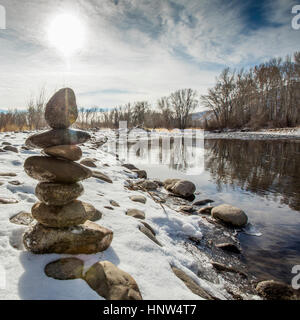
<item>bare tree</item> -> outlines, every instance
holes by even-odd
[[[191,89],[181,89],[171,94],[170,99],[170,103],[172,108],[175,115],[176,120],[180,129],[186,129],[190,114],[195,110],[198,104],[198,102],[196,99],[196,91],[195,91]]]

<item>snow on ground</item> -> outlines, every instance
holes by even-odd
[[[242,131],[230,131],[218,133],[211,132],[205,131],[205,139],[234,139],[249,140],[253,140],[286,139],[300,139],[300,128],[283,128],[281,129],[262,129],[258,131],[240,132]]]
[[[170,264],[184,271],[206,290],[216,297],[225,299],[229,297],[221,281],[219,285],[198,278],[195,273],[197,269],[193,258],[177,241],[191,236],[201,238],[202,234],[199,225],[199,216],[183,216],[167,207],[165,211],[145,193],[147,200],[146,205],[130,201],[129,196],[141,193],[124,188],[127,179],[132,176],[116,161],[114,156],[106,152],[107,146],[95,150],[89,149],[89,143],[82,147],[84,153],[83,157],[97,158],[98,170],[106,174],[113,180],[113,185],[94,178],[83,181],[85,192],[80,199],[92,204],[103,213],[103,218],[96,223],[113,230],[114,237],[110,248],[104,252],[91,255],[78,255],[85,263],[85,270],[94,263],[101,260],[108,260],[131,275],[137,282],[144,299],[158,300],[163,299],[202,299],[190,291],[181,280],[176,277],[172,271]],[[22,234],[26,227],[10,223],[9,218],[22,211],[30,212],[33,203],[37,201],[34,192],[37,182],[26,175],[23,169],[23,164],[26,158],[33,155],[40,154],[40,150],[28,151],[20,149],[29,134],[25,133],[0,133],[0,144],[5,141],[11,143],[20,150],[18,154],[11,152],[0,153],[0,173],[9,172],[17,173],[17,177],[1,177],[0,197],[13,198],[18,200],[18,204],[0,204],[0,278],[0,299],[102,299],[88,286],[84,280],[75,280],[61,281],[46,277],[43,270],[46,264],[59,258],[70,256],[53,254],[41,255],[35,255],[24,250],[22,243]],[[156,231],[158,240],[162,243],[164,247],[159,247],[137,229],[141,222],[124,214],[128,208],[136,208],[144,211],[146,215],[146,220]],[[103,208],[110,205],[110,200],[114,200],[121,204],[119,208],[115,207],[113,211]],[[20,186],[14,186],[7,182],[17,180],[24,183]],[[211,266],[207,258],[203,254],[203,262],[207,267]],[[7,281],[3,287],[3,279]]]

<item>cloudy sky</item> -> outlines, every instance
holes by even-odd
[[[70,85],[76,92],[79,106],[113,107],[131,101],[148,100],[154,104],[157,99],[181,88],[194,88],[201,94],[214,84],[215,78],[225,66],[246,68],[275,56],[284,56],[300,49],[300,30],[293,30],[291,26],[292,7],[300,1],[278,0],[263,1],[245,0],[120,0],[0,0],[0,4],[6,8],[6,30],[0,30],[0,109],[13,108],[24,109],[30,97],[36,94],[45,86],[48,94],[61,87]],[[67,52],[66,44],[75,50]],[[58,17],[66,17],[63,24]],[[67,36],[66,42],[63,36]]]

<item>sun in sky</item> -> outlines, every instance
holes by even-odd
[[[85,29],[83,24],[79,17],[68,13],[64,13],[53,17],[48,27],[47,31],[48,35],[48,39],[51,46],[55,47],[61,54],[67,58],[69,58],[83,48],[85,40]]]

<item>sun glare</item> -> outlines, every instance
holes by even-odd
[[[65,56],[70,57],[83,47],[84,42],[85,38],[85,32],[84,27],[82,23],[79,18],[73,15],[69,14],[62,14],[55,17],[51,22],[48,29],[48,39],[51,45],[53,46]]]

